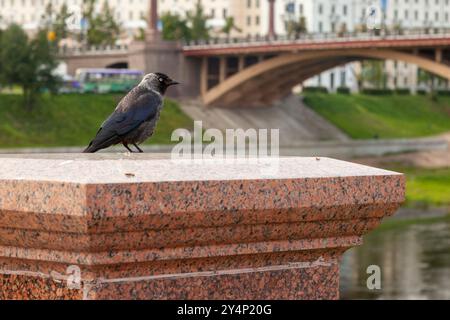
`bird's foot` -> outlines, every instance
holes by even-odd
[[[140,153],[144,153],[144,152],[137,144],[133,144],[138,151]]]
[[[127,149],[129,153],[133,153],[133,150],[130,148],[129,147],[127,144],[123,143],[123,146]]]

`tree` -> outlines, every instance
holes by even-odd
[[[338,33],[338,37],[344,37],[348,31],[346,23],[341,23],[339,27]]]
[[[229,38],[232,31],[234,30],[240,33],[243,30],[236,26],[234,18],[229,16],[225,18],[225,25],[223,26],[221,31],[225,34],[226,34],[227,38]]]
[[[208,25],[209,16],[205,15],[203,7],[200,1],[197,1],[196,6],[194,12],[187,12],[187,20],[190,31],[190,36],[191,40],[206,40],[210,38],[210,33],[211,29]]]
[[[403,28],[401,24],[402,23],[396,23],[392,25],[391,28],[392,33],[400,35],[404,34],[403,33]]]
[[[384,62],[375,60],[367,60],[362,62],[362,77],[363,83],[366,82],[370,83],[374,87],[380,89],[382,88],[385,89],[387,84],[387,76],[384,67]]]
[[[68,19],[73,16],[73,13],[69,11],[67,4],[65,3],[61,6],[60,11],[55,13],[54,6],[53,8],[52,2],[49,2],[46,7],[45,11],[42,17],[42,25],[41,30],[48,32],[54,32],[56,37],[55,38],[56,45],[60,40],[68,38],[70,35],[68,25]]]
[[[204,10],[200,2],[197,2],[194,12],[187,12],[186,19],[177,14],[173,14],[168,12],[162,15],[161,19],[163,24],[163,29],[162,31],[163,39],[168,40],[180,40],[182,39],[187,41],[196,40],[206,40],[210,38],[210,31],[211,29],[208,25],[209,16],[204,14]]]
[[[440,85],[447,80],[427,71],[422,69],[418,69],[418,82],[426,84],[429,90],[430,97],[433,99],[437,98],[436,97],[436,83],[437,81],[439,86]]]
[[[45,30],[40,30],[35,39],[29,40],[25,32],[20,26],[13,24],[8,27],[4,32],[0,41],[0,60],[5,62],[0,70],[0,82],[4,84],[16,84],[22,87],[25,106],[30,109],[34,106],[37,96],[43,89],[56,90],[59,83],[59,78],[52,74],[57,65],[56,54],[56,47],[47,41],[47,34]]]
[[[365,23],[360,23],[362,24],[357,24],[355,27],[355,31],[359,33],[364,33],[368,32],[367,24]]]
[[[301,16],[298,21],[292,20],[288,20],[286,23],[286,29],[289,37],[294,36],[297,38],[302,34],[306,33],[307,31],[306,22],[306,18],[303,16]]]
[[[188,41],[191,40],[191,33],[186,20],[182,18],[177,14],[173,14],[168,12],[161,16],[162,26],[163,24],[162,35],[164,40],[179,40],[183,39]]]
[[[121,32],[120,24],[115,19],[112,11],[107,1],[104,1],[102,9],[99,14],[95,14],[95,5],[98,0],[84,0],[84,4],[85,10],[83,15],[87,22],[87,45],[114,45],[116,41],[119,37]]]

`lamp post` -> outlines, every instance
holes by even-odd
[[[157,0],[150,0],[149,3],[149,10],[148,27],[146,32],[146,36],[147,40],[154,40],[159,36],[158,27],[158,15],[157,10],[158,12],[157,4]]]
[[[268,35],[269,39],[273,39],[276,37],[275,28],[275,0],[268,0],[269,2],[269,26]]]

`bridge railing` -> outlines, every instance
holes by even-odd
[[[86,55],[90,54],[94,55],[99,54],[103,55],[105,54],[112,53],[110,54],[124,53],[128,52],[128,45],[115,45],[113,46],[91,46],[71,47],[63,46],[59,48],[59,55],[62,56]]]
[[[346,32],[324,33],[306,33],[288,36],[289,35],[278,35],[274,37],[262,36],[233,37],[223,38],[213,38],[205,40],[201,40],[185,41],[183,44],[184,47],[194,47],[232,45],[240,46],[245,45],[252,45],[260,43],[271,43],[314,42],[330,42],[356,40],[368,40],[385,39],[389,40],[402,39],[433,38],[438,38],[444,36],[450,36],[450,28],[435,28],[433,29],[410,29],[390,31],[384,30],[379,30],[376,32]]]

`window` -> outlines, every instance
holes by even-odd
[[[322,14],[323,12],[323,5],[321,4],[319,4],[318,10],[319,14]]]
[[[343,8],[343,15],[346,16],[347,14],[347,5],[344,5]]]
[[[303,15],[303,4],[300,4],[299,7],[299,11],[300,15]]]
[[[318,32],[321,33],[323,32],[323,26],[322,22],[319,22],[318,27]]]
[[[247,26],[250,26],[251,24],[251,16],[247,16]]]
[[[341,75],[340,84],[341,87],[345,87],[346,85],[346,73],[345,71],[341,71]]]
[[[251,8],[251,0],[247,0],[247,8]]]

